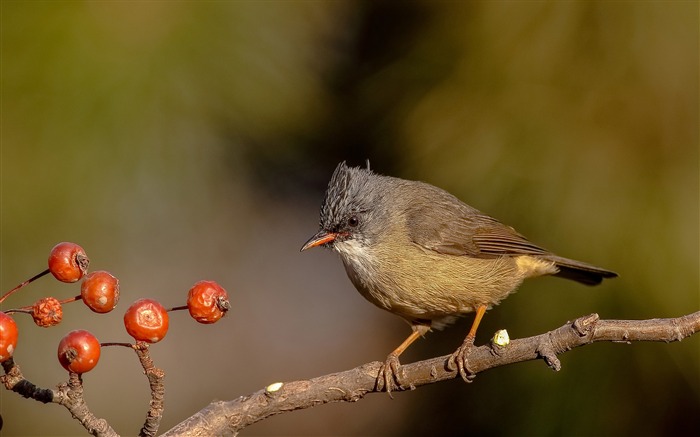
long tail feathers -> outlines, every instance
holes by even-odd
[[[549,259],[555,262],[560,271],[553,276],[555,276],[576,281],[586,285],[597,285],[601,283],[604,278],[613,278],[619,275],[614,272],[588,264],[570,259],[554,256]]]

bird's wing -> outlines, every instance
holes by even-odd
[[[587,285],[597,285],[605,278],[612,278],[618,275],[614,272],[582,262],[560,257],[532,243],[512,228],[487,215],[467,205],[445,192],[440,191],[425,198],[438,199],[428,207],[422,206],[428,202],[416,202],[406,210],[406,222],[410,239],[416,244],[426,249],[445,254],[486,259],[502,256],[511,256],[530,255],[549,260],[556,264],[558,270],[554,275],[577,281]]]
[[[512,228],[460,202],[456,204],[448,201],[434,204],[429,207],[410,207],[407,216],[407,225],[410,237],[413,242],[425,248],[439,253],[480,258],[492,258],[504,255],[514,256],[519,255],[552,255],[548,251],[532,243]]]

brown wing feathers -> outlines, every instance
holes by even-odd
[[[422,208],[413,212],[408,218],[409,233],[414,242],[426,248],[440,253],[458,256],[468,256],[480,258],[494,258],[500,256],[513,256],[530,255],[553,261],[559,267],[559,271],[555,276],[573,280],[588,285],[597,285],[605,278],[616,277],[616,273],[581,262],[557,256],[531,242],[512,228],[463,204],[465,208]],[[445,215],[450,216],[448,221]]]

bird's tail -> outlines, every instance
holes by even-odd
[[[576,281],[586,285],[597,285],[601,283],[604,278],[613,278],[619,276],[615,272],[578,261],[556,256],[552,256],[547,258],[554,261],[559,270],[554,276],[560,277]]]

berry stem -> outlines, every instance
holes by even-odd
[[[33,312],[31,306],[27,307],[23,307],[14,309],[10,309],[3,312],[6,314],[21,313],[30,314],[30,316]]]
[[[165,310],[168,312],[184,310],[188,309],[188,306],[186,305],[182,305],[184,306],[179,306],[173,307],[169,309]]]
[[[40,273],[25,281],[21,283],[3,295],[0,299],[0,305],[5,300],[11,295],[27,285],[32,282],[51,272],[48,268]]]
[[[118,346],[127,347],[133,349],[135,348],[135,345],[130,343],[118,342],[104,342],[99,344],[102,347],[114,346]]]
[[[78,295],[73,297],[64,299],[59,301],[60,304],[64,304],[83,299],[81,295]]]
[[[17,312],[22,312],[31,314],[33,309],[34,305],[28,305],[30,306],[26,306],[15,309],[11,309],[4,312],[8,313]],[[59,304],[63,304],[73,302],[81,299],[81,295],[77,295],[77,296],[72,297],[59,301]]]

